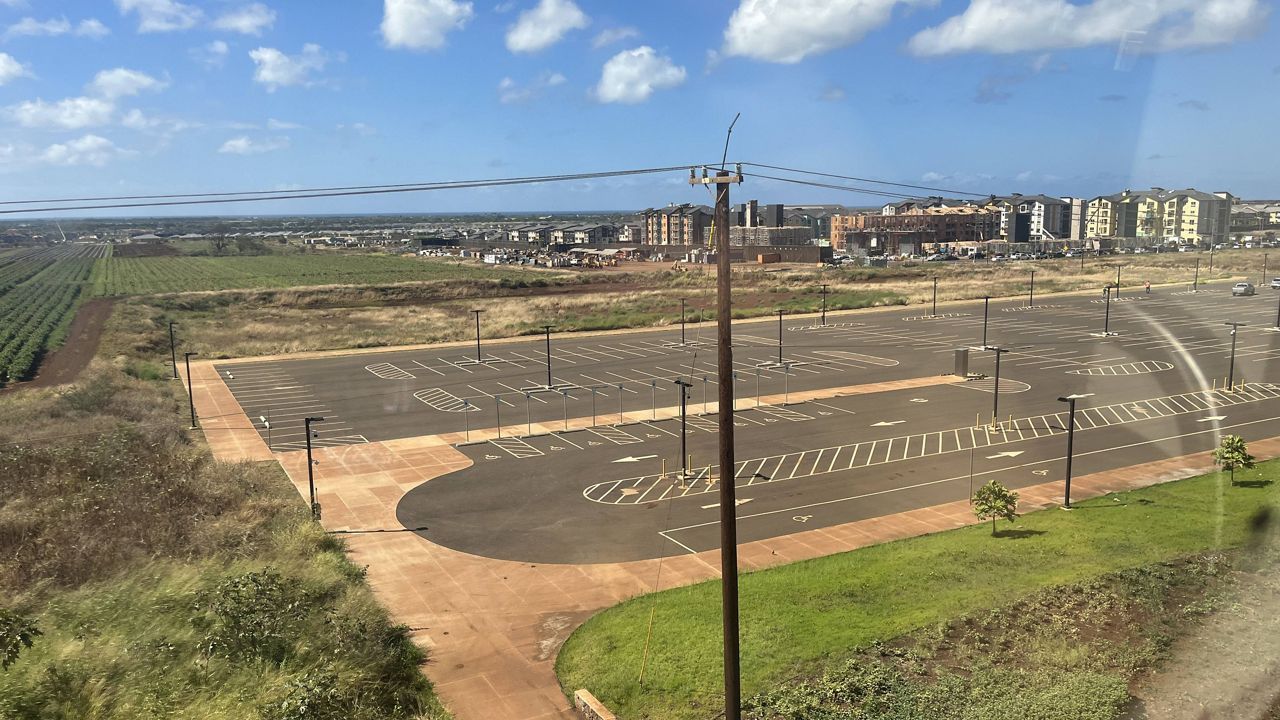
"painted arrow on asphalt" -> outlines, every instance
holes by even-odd
[[[735,507],[740,506],[753,500],[750,498],[743,499],[735,499]],[[719,503],[712,503],[714,504],[703,505],[701,509],[711,509],[720,507]]]
[[[1226,418],[1226,416],[1216,415],[1202,418],[1197,420],[1197,422],[1203,422],[1218,421],[1222,420]]]
[[[641,460],[657,458],[657,455],[646,455],[644,456],[630,456],[611,461],[614,463],[624,463],[637,462]]]
[[[880,427],[891,426],[907,422],[904,420],[898,420],[896,421],[884,421],[878,422],[873,424],[872,427]]]
[[[1004,451],[994,455],[985,457],[988,459],[995,459],[1003,457],[1016,457],[1022,454],[1025,451]]]

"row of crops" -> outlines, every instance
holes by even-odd
[[[20,250],[0,255],[0,385],[30,377],[44,354],[62,341],[93,273],[95,264],[103,261],[110,255],[110,245],[61,245],[48,248]]]

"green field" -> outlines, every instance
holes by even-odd
[[[60,344],[71,322],[97,263],[105,262],[111,247],[102,245],[63,246],[13,251],[0,256],[0,378],[0,384],[27,378],[35,369],[45,351]]]
[[[92,291],[95,296],[114,296],[239,289],[260,289],[339,284],[384,284],[451,279],[477,279],[514,277],[518,271],[450,262],[376,255],[339,255],[318,253],[285,256],[279,255],[229,257],[181,257],[106,258],[95,267],[92,277]]]
[[[1238,547],[1248,536],[1251,517],[1280,498],[1280,460],[1237,475],[1240,486],[1229,486],[1225,476],[1214,474],[1085,501],[1070,513],[1052,509],[1026,515],[1014,525],[1004,523],[1004,537],[992,537],[989,524],[869,547],[847,553],[742,575],[740,588],[743,687],[745,696],[775,690],[797,676],[816,675],[854,650],[957,617],[1006,605],[1046,587],[1072,583],[1120,569],[1160,562],[1219,547]],[[587,688],[621,717],[636,719],[710,718],[722,701],[719,582],[704,583],[633,599],[595,615],[568,639],[557,660],[557,670],[565,690]],[[648,629],[652,623],[644,688],[637,683]]]

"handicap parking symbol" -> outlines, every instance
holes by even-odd
[[[793,516],[793,521],[802,523],[806,523],[813,518],[813,515],[799,515],[797,516]]]
[[[489,460],[493,460],[500,459],[500,456],[496,455],[489,454],[485,455],[485,459]]]

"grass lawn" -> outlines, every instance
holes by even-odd
[[[772,688],[801,673],[812,674],[861,646],[891,639],[937,622],[1010,603],[1048,586],[1067,584],[1120,569],[1172,559],[1213,548],[1239,546],[1247,537],[1250,518],[1263,506],[1274,505],[1280,492],[1280,460],[1237,474],[1241,485],[1230,487],[1226,475],[1213,474],[1084,501],[1072,513],[1050,508],[1001,525],[1002,536],[992,538],[989,524],[879,545],[837,555],[742,575],[740,590],[743,689],[745,697]],[[597,614],[568,639],[557,660],[557,672],[566,691],[585,687],[624,718],[707,718],[722,704],[719,582],[706,583],[636,598]],[[644,689],[637,682],[651,610],[654,614]]]

